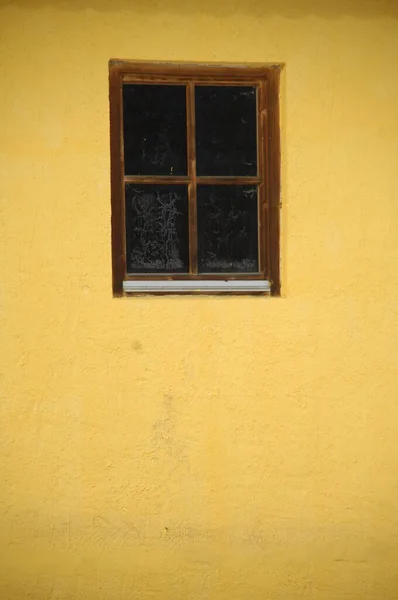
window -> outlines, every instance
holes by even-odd
[[[258,67],[141,63],[114,60],[109,62],[110,88],[112,237],[113,293],[117,296],[133,293],[253,293],[280,295],[279,263],[279,214],[280,172],[278,96],[279,92],[279,66]]]

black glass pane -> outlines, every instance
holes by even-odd
[[[208,175],[233,176],[245,175],[254,177],[257,173],[256,120],[256,88],[239,86],[195,86],[196,136],[197,174],[204,176]]]
[[[186,86],[178,86],[132,84],[124,84],[123,89],[124,158],[126,175],[187,175],[187,169]]]
[[[257,188],[244,186],[204,186],[198,186],[197,192],[198,238],[198,257],[199,271],[203,273],[235,273],[258,272],[258,231]]]
[[[189,271],[188,218],[188,199],[186,186],[162,186],[127,184],[125,192],[126,202],[126,242],[127,272],[132,273],[150,273],[181,272],[185,273]]]

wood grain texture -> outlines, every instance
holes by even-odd
[[[110,64],[109,79],[110,123],[110,142],[111,164],[111,225],[112,247],[112,287],[114,296],[123,296],[123,281],[125,272],[124,213],[124,192],[122,180],[123,174],[122,131],[122,118],[121,85],[119,73]]]
[[[146,175],[142,176],[138,175],[137,176],[126,175],[124,178],[124,183],[131,183],[139,185],[151,184],[152,185],[168,185],[189,184],[191,178],[184,176],[173,176],[163,175],[159,176],[155,175]]]
[[[187,137],[188,159],[188,173],[190,181],[188,189],[189,215],[189,247],[190,269],[190,274],[197,274],[198,270],[198,253],[197,230],[197,194],[196,171],[196,141],[195,104],[195,91],[194,84],[190,83],[187,87]]]
[[[268,217],[269,221],[268,226],[269,235],[270,267],[271,292],[273,296],[279,296],[281,292],[280,267],[280,172],[281,166],[280,143],[279,91],[280,81],[280,70],[274,69],[269,72],[267,83],[267,162],[268,184]]]
[[[258,221],[259,243],[259,270],[265,277],[269,277],[269,250],[268,214],[267,207],[268,198],[267,189],[268,170],[267,159],[267,138],[266,133],[267,129],[266,118],[266,82],[262,81],[257,92],[257,155],[258,173],[260,177],[260,184],[258,187]]]
[[[109,64],[111,145],[112,264],[113,276],[113,295],[123,296],[123,280],[206,279],[269,279],[272,284],[272,295],[280,295],[280,185],[279,83],[280,65],[201,65],[185,63],[157,63],[111,60]],[[121,90],[123,82],[135,82],[175,85],[187,85],[187,142],[188,176],[146,176],[124,175],[122,104]],[[189,256],[190,272],[186,274],[126,274],[124,187],[126,183],[161,185],[188,185],[189,220]],[[196,176],[195,112],[195,84],[204,85],[252,85],[257,87],[257,157],[258,171],[257,176]],[[197,187],[199,185],[258,185],[258,197],[259,272],[239,274],[227,273],[198,274],[197,211]]]
[[[109,62],[110,68],[115,72],[121,73],[123,76],[132,74],[139,75],[161,77],[169,76],[176,77],[186,77],[192,79],[199,77],[208,77],[214,79],[218,77],[223,80],[230,78],[235,81],[242,79],[246,81],[258,79],[266,79],[271,71],[280,68],[279,64],[260,65],[256,64],[210,64],[159,62],[134,61],[119,59],[111,59]]]

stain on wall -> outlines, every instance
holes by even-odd
[[[0,286],[1,376],[0,597],[5,600],[128,600],[180,598],[222,600],[315,598],[319,600],[381,600],[397,598],[398,391],[398,236],[398,80],[395,75],[398,56],[398,14],[396,2],[285,1],[209,2],[171,0],[166,2],[1,0],[1,73]],[[107,63],[115,57],[132,59],[286,63],[282,80],[282,298],[165,297],[113,299],[111,289],[109,148]]]

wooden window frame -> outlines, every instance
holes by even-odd
[[[129,281],[161,281],[198,281],[198,289],[187,289],[184,293],[228,293],[232,294],[243,293],[258,294],[255,282],[268,280],[271,295],[280,296],[280,152],[279,99],[279,86],[281,65],[207,65],[203,64],[138,62],[123,60],[110,60],[109,66],[110,133],[111,151],[111,207],[113,295],[117,297],[127,295],[123,285]],[[144,83],[186,85],[187,95],[187,153],[188,171],[187,176],[126,176],[124,172],[122,87],[124,83]],[[147,184],[187,184],[188,190],[189,214],[190,274],[127,274],[126,267],[125,217],[125,182]],[[200,177],[196,176],[195,122],[194,85],[251,85],[257,87],[257,153],[258,173],[256,177]],[[259,192],[259,274],[222,274],[197,274],[197,230],[196,187],[198,183],[242,185],[257,185]],[[236,289],[213,292],[211,281],[241,281],[254,282],[251,290],[249,285],[246,292],[237,291],[239,284],[235,283]],[[208,288],[200,288],[200,281],[208,283]],[[162,293],[173,293],[172,289],[165,289]],[[176,283],[176,293],[182,293]]]

